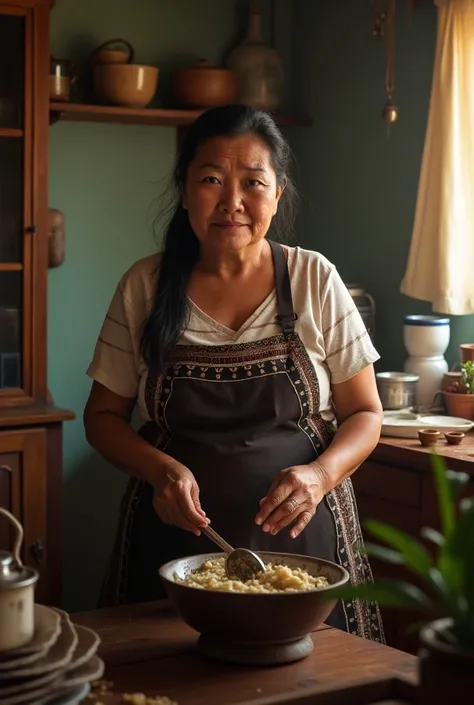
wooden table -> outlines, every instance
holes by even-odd
[[[149,695],[165,695],[183,705],[200,705],[263,704],[268,697],[285,694],[302,695],[372,678],[398,676],[412,682],[416,681],[417,657],[345,633],[323,625],[312,634],[315,647],[311,655],[296,663],[280,667],[262,668],[234,666],[204,659],[195,650],[197,634],[178,617],[167,601],[115,608],[72,615],[73,622],[93,628],[102,638],[100,653],[106,664],[105,679],[114,682],[113,695],[96,697],[97,701],[107,705],[120,702],[122,693],[144,692]]]

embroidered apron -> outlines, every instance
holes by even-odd
[[[310,523],[298,538],[290,539],[288,527],[275,537],[265,533],[255,523],[259,500],[266,494],[276,474],[286,467],[311,463],[330,444],[335,428],[319,414],[319,385],[314,367],[296,330],[289,273],[284,250],[270,241],[274,261],[280,334],[265,339],[239,344],[210,346],[178,345],[172,363],[160,377],[148,373],[145,396],[151,422],[140,431],[145,438],[191,470],[199,486],[201,503],[216,530],[231,544],[257,550],[295,553],[325,558],[342,564],[350,573],[353,582],[372,580],[369,564],[360,550],[362,538],[355,499],[350,478],[344,481],[324,498]],[[153,490],[146,482],[131,478],[122,502],[115,546],[101,596],[100,606],[146,601],[166,597],[157,569],[167,561],[189,555],[216,551],[215,545],[207,539],[164,524],[157,516],[152,506]],[[383,642],[384,638],[378,606],[356,600],[337,604],[327,623],[360,636]]]

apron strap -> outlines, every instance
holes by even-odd
[[[283,248],[278,243],[268,240],[272,253],[275,271],[278,311],[277,320],[281,326],[283,334],[287,337],[295,332],[295,323],[298,317],[294,310],[292,296],[290,279],[287,260]]]

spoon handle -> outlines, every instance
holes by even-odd
[[[207,526],[208,527],[201,527],[200,529],[202,532],[204,534],[215,543],[228,554],[234,550],[232,546],[225,541],[221,536],[214,531],[211,527]]]

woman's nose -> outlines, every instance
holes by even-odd
[[[223,189],[222,189],[220,202],[219,207],[222,211],[231,213],[243,210],[243,205],[241,189],[239,187],[227,186]]]

